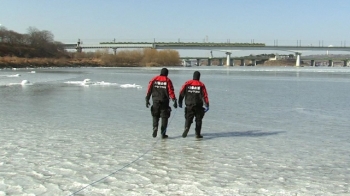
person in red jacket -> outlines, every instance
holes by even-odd
[[[167,138],[166,131],[168,123],[168,119],[171,113],[171,109],[169,106],[169,98],[174,102],[173,107],[177,109],[177,100],[174,92],[174,88],[172,82],[168,77],[168,68],[162,68],[159,76],[156,76],[150,80],[147,90],[146,96],[145,101],[146,99],[146,107],[149,108],[150,104],[149,100],[150,100],[151,95],[153,103],[151,107],[151,112],[153,119],[153,132],[152,136],[155,137],[157,136],[159,119],[161,118],[161,129],[162,139]]]
[[[182,102],[185,97],[185,100],[185,127],[184,131],[182,135],[183,138],[187,137],[187,135],[190,129],[191,124],[193,123],[193,119],[195,118],[196,124],[195,130],[196,138],[204,138],[201,134],[202,122],[204,115],[209,109],[209,103],[208,94],[205,85],[200,81],[200,72],[195,71],[193,75],[193,80],[189,80],[185,82],[180,91],[179,96],[178,104],[181,109],[182,107]],[[204,103],[205,109],[203,106]]]

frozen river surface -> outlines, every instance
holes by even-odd
[[[195,139],[193,126],[187,138],[181,137],[184,125],[183,109],[173,109],[167,131],[169,139],[152,138],[152,120],[150,112],[145,106],[144,98],[149,80],[159,74],[160,68],[76,68],[17,70],[0,70],[0,196],[11,195],[43,195],[47,196],[58,195],[170,195],[217,196],[228,195],[257,196],[263,195],[286,196],[292,195],[313,196],[350,195],[350,131],[349,127],[350,107],[350,68],[328,68],[314,67],[310,68],[250,67],[199,67],[195,68],[169,68],[169,76],[173,81],[177,97],[181,86],[185,81],[192,78],[193,71],[198,70],[202,73],[201,80],[206,84],[210,101],[210,108],[203,120],[203,140]]]

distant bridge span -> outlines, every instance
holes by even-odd
[[[346,67],[350,66],[350,57],[345,57],[323,56],[321,57],[304,57],[300,58],[300,61],[310,61],[310,66],[319,66],[320,64],[324,65],[328,65],[329,67],[333,67],[335,62],[339,63],[339,61],[343,61],[343,66]],[[249,60],[250,61],[249,65],[252,66],[256,66],[258,62],[259,63],[269,60],[276,60],[278,59],[272,57],[266,56],[243,56],[239,57],[231,57],[230,62],[232,64],[226,64],[232,66],[233,66],[233,61],[236,60],[240,61],[240,66],[244,66],[246,65],[246,61]],[[192,65],[192,64],[194,60],[196,65],[200,65],[200,61],[205,59],[210,66],[213,60],[217,60],[219,64],[217,65],[221,66],[223,65],[223,61],[226,57],[222,56],[220,57],[180,57],[184,66]],[[293,58],[287,58],[288,59],[293,60],[291,59],[297,60]],[[282,58],[282,59],[286,59],[286,58]]]
[[[189,43],[181,42],[125,42],[101,43],[97,45],[84,45],[77,43],[79,44],[64,44],[65,49],[75,49],[79,48],[86,49],[94,49],[107,48],[111,49],[116,48],[144,48],[163,49],[186,50],[220,50],[224,51],[241,50],[268,50],[289,51],[293,52],[314,51],[343,51],[350,52],[350,47],[342,46],[334,46],[330,47],[320,46],[269,46],[262,43],[205,43],[187,42]]]
[[[320,46],[280,46],[276,45],[272,46],[268,46],[263,43],[214,43],[206,42],[208,43],[188,42],[102,42],[97,45],[82,45],[79,40],[76,44],[64,44],[64,49],[76,49],[79,53],[84,49],[113,49],[115,54],[118,48],[137,48],[141,49],[143,48],[162,49],[185,50],[216,50],[226,52],[227,57],[227,63],[229,66],[231,57],[232,51],[249,50],[253,50],[284,51],[293,52],[297,55],[296,62],[296,66],[300,66],[300,56],[302,52],[309,51],[337,51],[350,52],[350,47],[342,46],[334,46],[330,47]]]

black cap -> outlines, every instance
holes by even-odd
[[[200,80],[200,72],[199,71],[195,71],[193,74],[193,80]]]
[[[168,76],[168,69],[166,68],[162,68],[160,74],[162,76]]]

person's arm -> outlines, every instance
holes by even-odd
[[[187,86],[187,82],[185,82],[185,85],[184,83],[180,90],[179,94],[179,98],[178,103],[180,108],[182,108],[182,103],[185,96],[185,94]]]
[[[176,96],[174,92],[174,88],[171,80],[169,78],[167,83],[168,87],[167,86],[169,96],[172,100],[174,102],[173,105],[174,108],[177,108],[177,101]]]
[[[169,78],[167,84],[168,86],[167,87],[169,96],[173,101],[177,99],[176,98],[174,91],[174,88],[171,80]]]
[[[202,94],[205,107],[205,112],[209,111],[209,100],[207,91],[205,86],[203,82],[202,85]]]
[[[153,84],[155,80],[155,78],[152,78],[149,83],[148,86],[145,99],[146,103],[146,107],[148,108],[150,104],[149,99],[150,101],[151,93],[152,95]]]
[[[209,107],[209,100],[207,91],[205,86],[203,83],[202,90],[202,94],[204,103],[206,107]]]

